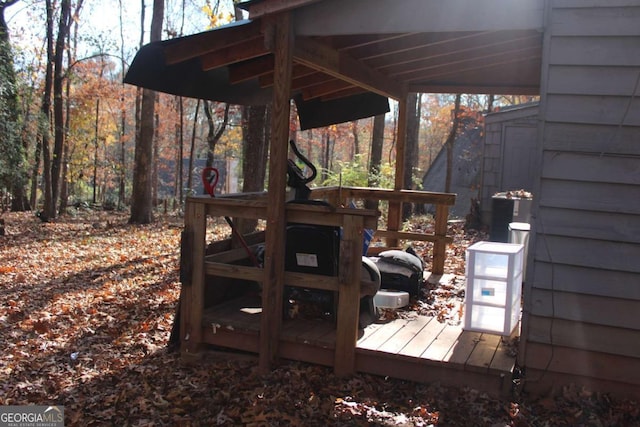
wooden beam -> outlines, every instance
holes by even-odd
[[[421,82],[409,85],[408,88],[409,92],[428,93],[442,93],[446,94],[459,93],[493,94],[530,95],[535,96],[540,94],[540,85],[506,85],[502,84],[490,85],[465,85],[453,84],[449,85],[439,81],[432,84]]]
[[[301,80],[308,79],[313,76],[325,76],[325,79],[322,81],[332,78],[321,73],[315,70],[300,64],[294,64],[292,71],[292,89],[296,89],[294,85],[297,81]],[[264,88],[273,86],[274,77],[272,72],[261,77],[260,78],[260,86]]]
[[[203,262],[205,245],[206,223],[205,206],[199,203],[187,202],[185,216],[185,229],[183,235],[184,240],[182,256],[186,256],[192,258],[187,264],[190,269],[184,277],[181,294],[180,328],[181,355],[187,362],[198,356],[202,342],[202,317],[204,306],[204,287],[205,275]]]
[[[274,63],[273,55],[267,55],[245,61],[241,63],[231,64],[229,67],[229,82],[234,84],[249,80],[258,77],[273,73]]]
[[[510,65],[522,62],[528,63],[541,57],[541,50],[537,47],[531,47],[521,50],[516,50],[507,54],[500,52],[479,58],[468,57],[459,59],[449,63],[437,63],[433,65],[426,65],[420,68],[396,73],[398,75],[402,75],[403,80],[411,82],[414,81],[423,81],[440,77],[456,75],[465,72],[477,72],[481,70],[495,69],[497,71]]]
[[[482,0],[482,6],[471,7],[468,0],[427,1],[423,0],[402,0],[402,7],[393,7],[388,0],[350,0],[348,1],[324,1],[309,7],[302,7],[296,11],[296,33],[305,36],[328,36],[338,34],[395,34],[405,32],[478,31],[491,30],[527,29],[538,29],[544,27],[544,0]]]
[[[349,88],[320,97],[324,101],[328,101],[347,97],[360,94],[367,92],[366,90],[360,87],[354,86],[349,87]]]
[[[400,33],[396,34],[366,34],[344,35],[331,36],[331,45],[338,50],[347,50],[352,51],[355,49],[364,48],[373,45],[375,45],[393,40],[401,39],[412,35],[414,33]]]
[[[435,204],[442,204],[450,206],[455,204],[456,195],[452,193],[447,193],[405,189],[395,190],[383,188],[355,187],[345,186],[347,187],[317,187],[312,190],[312,197],[328,197],[330,193],[335,193],[340,192],[344,198],[352,198],[368,200],[382,200],[412,203]]]
[[[265,47],[264,45],[254,38],[255,39],[248,39],[234,46],[226,47],[222,49],[216,50],[206,54],[201,57],[201,66],[204,71],[256,58],[266,55],[270,53]]]
[[[269,202],[267,206],[267,225],[265,235],[265,260],[262,299],[263,310],[261,319],[260,342],[259,369],[262,373],[267,373],[278,356],[278,346],[282,324],[285,242],[285,197],[290,108],[290,91],[293,51],[293,28],[290,13],[275,16],[270,23],[273,27],[273,40],[267,40],[274,53],[274,85],[272,107],[269,171]]]
[[[442,65],[456,64],[487,58],[517,55],[521,50],[532,49],[541,50],[541,38],[539,34],[532,35],[528,33],[525,35],[505,40],[485,37],[480,39],[472,39],[463,44],[442,44],[421,49],[417,49],[395,55],[391,54],[379,60],[366,62],[390,75],[408,73],[414,71],[432,68]]]
[[[421,58],[419,54],[413,52],[429,49],[447,52],[463,42],[462,45],[485,34],[496,34],[495,30],[486,32],[466,32],[408,33],[401,37],[383,41],[379,44],[372,46],[366,46],[349,48],[349,51],[353,56],[365,61],[371,66],[376,68],[380,65],[389,62],[384,59],[390,57],[399,58],[395,61],[400,61],[406,55],[415,58]]]
[[[341,80],[333,79],[331,81],[317,85],[309,87],[303,91],[303,99],[308,100],[329,95],[338,92],[348,89],[352,88],[355,86],[347,82]]]
[[[303,64],[350,83],[387,97],[400,99],[405,91],[402,84],[356,60],[345,52],[340,52],[328,45],[313,39],[304,37],[297,37],[295,45],[294,58],[296,62]]]
[[[434,243],[433,252],[433,264],[431,269],[433,274],[444,274],[444,266],[446,258],[446,247],[447,241],[443,239],[439,239]],[[436,205],[435,227],[434,234],[439,237],[444,238],[446,237],[448,226],[448,206],[442,205]]]
[[[337,313],[337,323],[335,353],[334,371],[337,376],[352,375],[355,371],[355,348],[357,339],[360,290],[362,246],[363,238],[363,224],[362,217],[347,215],[344,218],[344,224],[340,252],[340,263],[339,267],[340,275],[339,297]]]
[[[309,4],[316,2],[317,0],[270,0],[272,1],[256,2],[250,2],[246,7],[249,13],[249,18],[252,19],[271,14],[283,12]],[[243,7],[241,3],[239,7]]]
[[[234,46],[246,40],[260,35],[262,25],[258,22],[251,22],[243,25],[236,25],[201,33],[186,37],[174,43],[170,43],[164,47],[165,60],[168,66],[174,64],[204,55],[217,50]]]

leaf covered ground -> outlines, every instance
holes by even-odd
[[[266,376],[258,375],[255,356],[211,351],[197,367],[182,364],[177,354],[166,350],[179,292],[178,255],[182,218],[165,216],[148,226],[128,226],[126,215],[87,210],[46,224],[29,213],[4,213],[5,235],[0,237],[0,337],[3,346],[0,364],[0,405],[53,404],[64,405],[67,426],[202,426],[217,425],[276,426],[374,425],[405,426],[640,426],[640,406],[635,402],[570,387],[556,397],[535,398],[521,395],[511,399],[498,400],[474,389],[449,388],[438,384],[420,384],[361,374],[348,378],[336,378],[329,368],[284,361]],[[475,236],[466,236],[461,227],[454,227],[456,242],[449,248],[449,268],[456,274],[464,274],[464,247]],[[460,298],[458,283],[450,289],[433,290],[438,296],[420,306],[436,315],[456,316],[444,300]]]

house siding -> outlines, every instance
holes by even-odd
[[[541,126],[540,178],[534,193],[534,215],[523,315],[523,336],[519,361],[526,369],[525,388],[542,391],[571,381],[594,388],[640,396],[640,236],[640,0],[549,0],[544,43],[540,110]]]

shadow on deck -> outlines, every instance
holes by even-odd
[[[438,322],[437,318],[406,311],[402,317],[386,322],[375,323],[359,331],[356,349],[355,363],[356,371],[418,382],[439,382],[444,385],[472,387],[496,396],[510,393],[515,359],[507,338],[492,334],[464,331],[461,326]],[[235,299],[207,309],[203,316],[203,338],[206,343],[227,348],[258,353],[260,321],[262,311],[260,297],[254,296]],[[330,366],[334,363],[336,334],[335,323],[328,320],[297,318],[283,322],[280,344],[280,354],[283,358]]]

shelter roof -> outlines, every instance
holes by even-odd
[[[139,51],[125,78],[125,82],[172,94],[242,104],[262,104],[271,101],[274,63],[270,37],[271,22],[282,12],[292,13],[295,34],[291,92],[291,97],[296,100],[303,129],[375,115],[388,110],[387,98],[401,99],[409,92],[440,93],[539,94],[544,0],[446,0],[254,0],[240,4],[249,12],[249,19],[195,35],[148,44]]]

